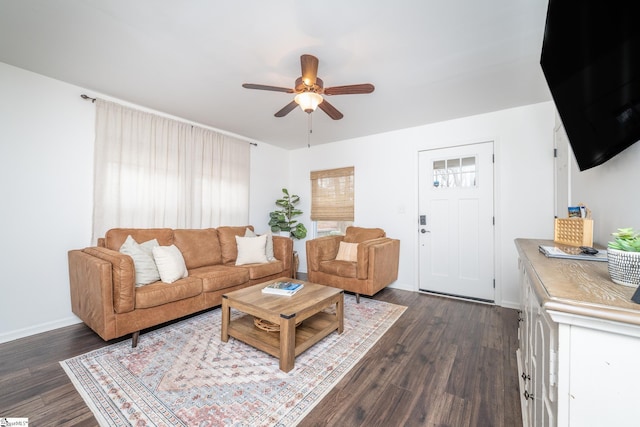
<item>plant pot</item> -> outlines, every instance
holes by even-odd
[[[608,248],[607,251],[609,273],[613,282],[622,285],[632,287],[638,287],[640,284],[640,252],[631,252]]]
[[[285,237],[291,237],[291,232],[289,231],[280,231],[279,234],[280,236]]]

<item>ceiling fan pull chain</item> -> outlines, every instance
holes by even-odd
[[[308,148],[310,148],[310,141],[312,130],[312,114],[310,113],[308,113],[308,139]]]

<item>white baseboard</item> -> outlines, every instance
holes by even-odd
[[[80,319],[74,316],[72,316],[67,318],[35,325],[29,327],[7,332],[0,334],[0,343],[4,343],[33,335],[76,324],[83,322]]]
[[[521,308],[521,306],[519,302],[506,301],[502,301],[499,305],[502,307],[518,310],[522,309]]]

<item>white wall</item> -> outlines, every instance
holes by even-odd
[[[396,287],[417,290],[416,216],[417,212],[417,152],[423,149],[494,140],[496,152],[496,239],[498,301],[506,305],[515,305],[519,299],[516,283],[516,255],[512,240],[517,237],[552,237],[552,220],[545,219],[552,211],[551,149],[554,114],[550,102],[530,106],[288,152],[261,142],[251,149],[250,221],[259,233],[267,230],[268,216],[283,186],[302,197],[303,222],[311,229],[308,218],[310,197],[309,171],[351,165],[356,166],[356,221],[357,225],[383,227],[390,236],[402,239],[400,274]],[[85,89],[0,63],[0,177],[2,181],[0,219],[4,227],[0,269],[3,273],[0,290],[3,305],[0,338],[2,342],[79,322],[70,310],[67,258],[67,250],[90,246],[92,203],[94,108],[79,96]],[[300,271],[306,271],[304,241],[295,241],[295,247],[300,253]]]
[[[390,237],[401,239],[401,256],[398,281],[392,287],[410,290],[418,290],[418,229],[417,225],[418,213],[418,151],[493,140],[496,158],[495,179],[496,302],[505,306],[518,307],[519,293],[517,282],[517,257],[513,239],[520,237],[553,238],[553,132],[555,117],[552,102],[539,104],[470,117],[424,126],[296,150],[291,154],[291,177],[292,187],[302,199],[300,207],[305,212],[302,221],[311,229],[309,171],[349,166],[355,166],[355,225],[367,227],[382,227]],[[306,253],[303,242],[296,242],[296,248],[300,253],[301,271],[306,271]]]
[[[638,174],[640,162],[640,143],[636,143],[615,157],[601,165],[585,171],[580,172],[573,157],[571,157],[572,166],[571,171],[571,197],[573,205],[583,203],[591,209],[594,222],[594,242],[604,245],[611,240],[610,234],[619,228],[632,227],[640,231],[640,197],[638,197]],[[569,156],[573,156],[572,151]]]
[[[67,249],[88,246],[91,234],[93,147],[93,109],[79,97],[81,92],[75,87],[0,63],[0,179],[2,183],[2,208],[0,212],[0,222],[3,228],[3,255],[0,259],[3,276],[0,285],[2,296],[2,320],[0,324],[0,342],[77,322],[77,318],[71,313],[68,282]]]
[[[84,89],[17,68],[0,62],[0,167],[1,197],[0,222],[3,226],[2,254],[0,258],[2,315],[0,323],[0,343],[79,322],[71,310],[68,273],[67,250],[91,246],[91,230],[93,179],[93,151],[95,110],[91,103],[80,98],[81,93],[95,94]],[[268,220],[261,218],[275,207],[274,202],[288,179],[288,151],[259,142],[251,150],[250,222],[260,231],[266,231]]]

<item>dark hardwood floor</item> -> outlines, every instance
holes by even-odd
[[[521,426],[521,419],[515,351],[517,347],[517,312],[511,309],[386,288],[374,298],[409,307],[403,315],[363,358],[305,418],[299,426],[503,426]],[[97,422],[61,367],[59,361],[111,344],[105,342],[84,325],[80,324],[6,343],[0,345],[0,417],[28,417],[31,426],[96,426]]]

